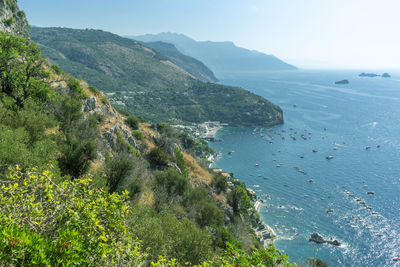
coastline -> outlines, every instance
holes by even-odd
[[[246,190],[251,199],[252,199],[253,207],[258,216],[259,219],[257,227],[252,227],[253,231],[261,245],[265,248],[267,248],[274,243],[274,242],[278,237],[274,230],[267,224],[261,219],[260,212],[261,206],[261,202],[257,200],[257,194],[251,189],[246,186]],[[212,168],[212,166],[215,162],[217,156],[221,154],[217,153],[217,155],[211,154],[208,158],[209,163],[209,167]],[[217,129],[214,133],[214,137],[219,130],[224,127],[218,127],[218,131]],[[215,169],[215,171],[224,172],[224,170],[220,169]],[[233,178],[235,177],[230,177]]]
[[[273,245],[273,243],[278,237],[273,229],[260,218],[260,220],[258,224],[258,227],[254,228],[253,229],[259,241],[264,248],[266,248],[271,245]],[[256,211],[259,216],[260,214],[259,212],[261,207],[261,202],[255,200],[254,204],[254,208]]]

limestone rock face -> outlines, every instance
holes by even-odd
[[[24,36],[28,36],[27,28],[28,24],[25,15],[24,11],[19,10],[16,0],[0,0],[0,31],[10,33],[15,35]]]

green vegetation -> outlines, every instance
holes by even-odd
[[[78,80],[71,76],[67,81],[67,84],[69,88],[74,90],[79,93],[82,98],[87,98],[88,96],[81,86],[79,80]]]
[[[60,75],[64,72],[63,71],[59,66],[53,64],[51,67],[51,69],[55,74]]]
[[[215,189],[218,194],[223,193],[225,193],[228,187],[227,181],[225,177],[220,173],[218,173],[214,175],[211,185]]]
[[[14,22],[14,18],[12,17],[9,18],[4,20],[3,19],[3,23],[7,26],[10,27]]]
[[[225,212],[212,197],[210,187],[202,184],[192,184],[190,169],[183,153],[196,153],[196,141],[166,124],[155,124],[152,129],[158,132],[153,141],[155,147],[149,152],[137,151],[121,133],[116,133],[115,148],[105,156],[104,164],[96,165],[97,147],[95,140],[101,138],[98,123],[105,119],[98,115],[82,114],[82,105],[85,92],[77,80],[56,67],[48,67],[37,46],[26,39],[2,33],[0,39],[0,143],[0,265],[13,266],[138,266],[142,265],[171,266],[200,264],[204,266],[234,266],[238,264],[286,264],[285,258],[273,248],[266,250],[256,250],[259,246],[250,227],[252,211],[246,197],[242,194],[244,189],[241,183],[232,189],[232,195],[224,196],[225,186],[220,177],[215,177],[212,185],[233,206],[235,213],[225,216]],[[66,81],[69,88],[61,92],[52,89],[47,82],[55,75]]]
[[[144,138],[143,134],[139,131],[133,131],[132,134],[133,135],[135,139],[140,140],[144,140]]]
[[[100,94],[100,91],[96,88],[92,86],[89,86],[88,89],[93,93],[96,95]]]
[[[75,265],[96,266],[139,266],[154,260],[151,266],[179,266],[179,262],[184,263],[198,263],[202,266],[288,266],[287,258],[273,247],[265,250],[258,250],[249,254],[229,243],[225,252],[217,256],[211,250],[212,239],[208,231],[200,229],[189,219],[179,219],[172,214],[165,211],[158,213],[149,207],[139,207],[132,210],[128,201],[128,192],[109,194],[105,190],[93,186],[91,179],[61,180],[50,171],[40,171],[33,169],[23,172],[17,168],[6,177],[1,177],[0,196],[0,262],[7,265],[65,266]],[[136,238],[136,234],[144,239],[142,243]],[[173,259],[155,255],[167,255]]]
[[[66,71],[76,76],[82,77],[102,91],[114,93],[110,97],[111,103],[132,114],[143,117],[147,121],[156,123],[167,122],[175,124],[182,123],[197,123],[211,120],[215,120],[235,125],[258,125],[262,126],[283,123],[282,110],[263,98],[243,89],[209,83],[203,83],[195,79],[177,66],[165,63],[165,57],[138,42],[109,33],[97,30],[77,30],[62,28],[40,28],[34,27],[31,32],[31,38],[39,43],[44,54],[54,63],[60,66]],[[190,67],[197,69],[198,65]]]
[[[140,244],[127,229],[126,217],[129,213],[129,207],[126,202],[127,192],[122,195],[110,194],[103,190],[90,188],[91,180],[87,179],[60,182],[50,171],[39,172],[34,169],[22,173],[17,168],[6,179],[2,178],[2,185],[0,189],[0,261],[6,265],[29,266],[61,266],[82,265],[97,266],[120,265],[135,265],[141,263],[144,254],[140,254]]]
[[[125,122],[132,130],[136,130],[139,129],[139,119],[132,115],[130,115],[126,118]]]
[[[198,60],[192,57],[190,57],[179,52],[174,45],[164,42],[151,42],[149,43],[145,43],[145,45],[159,52],[163,55],[166,56],[165,59],[169,60],[186,71],[199,79],[204,82],[217,82],[218,80],[214,75],[214,74],[208,67]]]

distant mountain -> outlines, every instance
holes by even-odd
[[[200,61],[192,57],[185,55],[178,51],[174,45],[169,43],[161,42],[146,42],[145,45],[169,58],[168,59],[172,62],[194,76],[200,80],[204,82],[217,82],[218,80],[210,69]]]
[[[58,65],[71,74],[85,79],[92,85],[107,93],[112,103],[119,108],[154,122],[187,123],[197,123],[212,120],[216,120],[234,125],[257,125],[261,126],[279,124],[283,122],[283,117],[281,109],[265,99],[240,88],[236,88],[222,85],[202,82],[192,74],[173,63],[172,58],[186,62],[183,57],[174,52],[173,47],[163,44],[156,44],[160,50],[167,51],[168,57],[136,41],[110,33],[99,30],[79,30],[63,28],[43,28],[33,27],[31,31],[31,39],[37,42],[40,46],[44,55],[54,64]],[[199,62],[193,60],[195,66],[199,66]]]
[[[272,55],[269,55],[254,51],[249,50],[235,46],[235,44],[231,42],[214,42],[208,41],[202,42],[198,42],[182,34],[168,33],[161,33],[156,35],[129,36],[129,38],[144,42],[153,42],[160,41],[170,43],[176,46],[177,49],[184,54],[195,58],[201,61],[209,67],[216,73],[227,71],[256,71],[265,70],[269,71],[284,70],[294,70],[298,68],[286,63]]]

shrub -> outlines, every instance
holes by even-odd
[[[117,190],[123,181],[129,174],[130,172],[133,168],[133,164],[131,159],[125,156],[121,156],[110,159],[110,158],[106,160],[105,170],[105,174],[107,178],[107,184],[109,188],[110,193],[117,191]]]
[[[214,202],[203,200],[202,202],[198,203],[197,208],[197,212],[196,221],[200,227],[214,227],[223,225],[224,221],[224,216],[223,211],[218,208]]]
[[[185,160],[184,159],[183,153],[181,151],[178,147],[176,147],[175,156],[174,160],[177,165],[180,169],[182,173],[185,177],[188,177],[188,172]]]
[[[87,98],[88,96],[87,94],[80,85],[79,81],[76,79],[72,77],[71,77],[67,80],[67,84],[70,89],[74,90],[79,93],[79,95],[83,98]]]
[[[251,205],[250,199],[246,191],[241,187],[235,187],[228,195],[228,201],[229,205],[233,208],[234,213],[239,214],[243,213],[247,213],[248,209],[252,206]]]
[[[168,155],[164,152],[163,152],[161,148],[157,147],[154,147],[150,152],[148,157],[149,157],[150,164],[154,167],[163,167],[167,166],[168,162]]]
[[[133,135],[135,139],[139,140],[143,140],[144,138],[143,134],[139,131],[133,131],[132,134]]]
[[[176,259],[176,265],[164,265],[160,263],[153,266],[179,266],[178,262],[183,265],[187,262],[193,264],[198,264],[212,257],[212,242],[210,234],[204,230],[198,229],[194,223],[187,219],[180,220],[165,210],[159,214],[149,207],[137,207],[133,213],[131,224],[135,232],[143,242],[144,247],[150,248],[149,252],[153,260],[159,259],[159,255],[166,255],[172,259]],[[168,261],[163,257],[164,264]]]
[[[10,27],[14,22],[14,18],[12,17],[9,18],[4,20],[3,19],[3,23],[7,26]]]
[[[188,179],[180,174],[174,169],[170,168],[164,171],[160,171],[156,172],[154,176],[155,182],[155,186],[160,189],[164,191],[170,196],[182,196],[185,192],[189,186]]]
[[[220,173],[218,173],[214,175],[213,178],[211,185],[216,191],[219,194],[223,192],[224,193],[226,192],[228,185],[225,176],[224,176]]]
[[[53,91],[50,86],[42,80],[48,76],[48,74],[43,68],[45,61],[41,55],[40,50],[36,44],[24,38],[5,33],[0,33],[0,69],[2,70],[0,73],[0,85],[2,94],[0,97],[2,98],[6,96],[13,100],[16,107],[21,108],[23,107],[27,99],[31,99],[40,104],[50,99],[50,97]]]
[[[96,88],[92,86],[89,86],[88,89],[93,93],[96,95],[100,94],[100,91]]]
[[[144,255],[140,251],[140,245],[128,229],[126,218],[128,214],[127,192],[121,194],[109,194],[101,189],[91,189],[91,179],[82,179],[57,183],[58,178],[54,177],[50,171],[38,172],[34,169],[22,174],[18,169],[11,172],[5,181],[3,178],[0,188],[0,261],[5,265],[28,266],[66,266],[81,265],[85,266],[136,265],[141,265]]]
[[[63,71],[58,65],[54,65],[54,63],[51,67],[51,69],[55,74],[60,75],[64,72]]]
[[[139,122],[138,118],[134,117],[136,116],[130,115],[126,118],[125,122],[132,130],[136,130],[139,129]]]
[[[105,105],[108,104],[108,100],[106,96],[102,96],[101,98],[101,102]]]
[[[67,135],[66,142],[62,146],[62,155],[59,160],[59,166],[64,175],[70,175],[73,177],[79,177],[86,173],[90,166],[90,162],[95,159],[97,155],[96,150],[96,146],[93,140],[88,139],[84,140],[79,139],[75,136]]]

